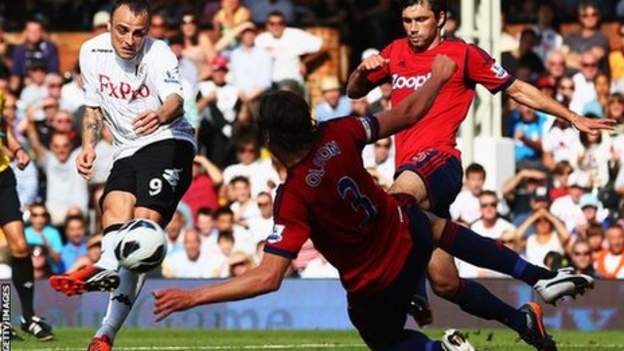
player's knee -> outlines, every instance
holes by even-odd
[[[431,287],[435,294],[440,297],[448,300],[453,298],[457,294],[458,288],[459,290],[460,281],[454,277],[446,276],[437,276],[435,277],[430,277]]]
[[[9,247],[11,252],[11,256],[20,258],[25,257],[29,255],[29,249],[26,241],[24,237],[22,236],[18,236],[18,237],[14,239],[9,241]]]

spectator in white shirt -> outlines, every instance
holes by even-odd
[[[235,223],[244,227],[249,228],[249,220],[253,218],[261,216],[257,203],[253,200],[251,196],[249,179],[243,176],[237,176],[232,179],[229,185],[231,188],[232,195],[234,196],[233,201],[230,208],[234,214]]]
[[[566,161],[572,164],[577,164],[577,154],[580,147],[579,132],[571,126],[569,122],[564,121],[560,119],[556,119],[550,128],[544,132],[544,136],[542,140],[543,162],[545,166],[551,170],[554,170],[557,163],[561,161]]]
[[[485,181],[486,175],[485,169],[480,164],[474,163],[468,166],[465,171],[464,189],[460,192],[450,208],[450,212],[451,216],[454,221],[460,221],[467,224],[471,224],[481,216],[478,197],[483,190],[483,186]]]
[[[261,214],[262,215],[249,219],[249,230],[253,236],[255,242],[257,243],[266,239],[271,232],[274,224],[273,215],[273,202],[271,194],[267,192],[263,192],[257,195],[256,202]]]
[[[486,190],[481,193],[478,199],[480,208],[481,218],[474,222],[470,227],[472,230],[481,235],[496,240],[498,240],[504,231],[515,229],[515,227],[509,222],[499,216],[497,211],[498,203],[498,198],[496,193],[492,191]]]
[[[318,58],[323,52],[323,41],[322,39],[297,28],[286,27],[286,22],[283,14],[277,10],[269,14],[266,21],[266,27],[267,31],[259,35],[256,39],[256,45],[268,51],[273,58],[273,71],[272,78],[273,82],[278,82],[283,80],[292,79],[302,84],[304,83],[304,78],[307,74],[307,69],[306,64]],[[302,55],[307,55],[302,61],[301,58]]]
[[[75,161],[81,149],[72,150],[71,138],[66,134],[56,133],[52,135],[49,152],[41,143],[34,128],[34,124],[29,123],[28,132],[28,136],[32,146],[37,156],[37,162],[44,170],[47,180],[46,205],[49,211],[52,224],[56,225],[60,225],[64,222],[68,209],[75,206],[79,207],[83,213],[87,212],[88,203],[89,199],[88,195],[87,182],[76,172],[75,165]]]
[[[250,182],[252,196],[256,196],[263,191],[268,191],[280,183],[279,176],[273,166],[270,159],[264,160],[259,158],[259,146],[257,140],[252,137],[245,137],[236,141],[236,156],[239,163],[226,167],[223,173],[224,183],[229,184],[235,176],[243,176],[248,178]]]
[[[257,28],[251,23],[241,34],[241,45],[233,51],[231,55],[230,70],[234,86],[240,90],[242,101],[250,101],[257,97],[264,91],[270,87],[272,82],[272,64],[273,58],[263,49],[255,45],[255,40],[257,36]]]
[[[195,227],[200,235],[202,240],[202,245],[201,252],[213,252],[217,250],[217,245],[218,231],[215,227],[214,222],[214,214],[212,210],[206,207],[201,207],[203,208],[198,209],[195,222]]]
[[[205,255],[201,251],[201,238],[198,232],[195,229],[185,230],[184,241],[184,250],[181,250],[170,256],[167,261],[167,265],[163,267],[162,275],[166,278],[208,278],[213,277],[208,272],[208,264],[207,260],[209,255]]]
[[[532,233],[528,236],[526,246],[526,257],[529,262],[540,266],[545,267],[544,259],[549,252],[556,252],[561,254],[565,253],[564,247],[569,244],[570,235],[564,224],[546,209],[541,209],[529,217],[518,229],[518,236],[523,237],[528,228],[535,224],[535,233]]]
[[[80,69],[79,64],[76,64],[71,72],[72,76],[72,80],[61,87],[61,98],[65,105],[65,109],[67,109],[72,114],[76,112],[80,107],[84,105],[84,91],[81,86],[82,82],[81,83]]]
[[[575,91],[570,104],[570,110],[579,114],[583,114],[583,107],[588,103],[596,99],[597,94],[595,89],[594,80],[599,71],[599,62],[592,52],[586,52],[581,55],[581,67],[580,72],[577,73],[572,77],[575,83]]]
[[[252,234],[244,227],[235,223],[234,214],[229,207],[221,207],[215,211],[215,227],[221,235],[226,232],[232,234],[234,240],[235,250],[240,251],[244,251],[251,254],[255,253],[255,243]]]
[[[377,141],[372,145],[372,157],[368,157],[364,158],[364,165],[366,169],[371,170],[371,169],[375,170],[380,178],[378,181],[380,185],[391,185],[393,178],[395,169],[393,153],[393,142],[391,136]],[[367,151],[363,151],[364,154]]]
[[[580,204],[581,197],[589,187],[589,179],[585,173],[575,172],[568,177],[568,195],[557,198],[551,205],[550,210],[553,214],[564,222],[568,231],[573,231],[575,227],[585,225],[586,223]]]

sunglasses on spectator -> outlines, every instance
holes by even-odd
[[[583,62],[581,63],[582,67],[598,67],[598,63],[596,62]]]
[[[573,90],[575,89],[574,85],[561,85],[560,88],[560,90]]]
[[[584,12],[586,13],[582,13],[581,16],[582,18],[593,17],[598,17],[598,13],[596,12]]]
[[[497,203],[495,202],[491,202],[489,203],[481,203],[480,206],[481,208],[494,207],[494,208],[497,207]]]
[[[374,146],[377,147],[389,149],[390,148],[390,144],[388,143],[375,143]]]
[[[256,151],[257,150],[253,147],[246,147],[242,148],[239,148],[238,151],[240,153],[255,153]]]
[[[589,251],[584,251],[582,252],[574,252],[572,253],[576,256],[588,256],[592,253]]]
[[[47,213],[45,212],[31,212],[31,217],[35,218],[38,217],[46,217],[47,215]]]

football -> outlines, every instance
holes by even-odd
[[[133,219],[125,224],[120,230],[119,234],[121,238],[115,249],[115,254],[121,266],[130,270],[142,273],[147,272],[159,266],[162,262],[166,254],[166,240],[165,233],[159,225],[151,220],[143,219]]]

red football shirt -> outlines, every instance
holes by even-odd
[[[375,84],[387,79],[391,79],[392,87],[391,101],[394,107],[412,92],[423,86],[430,76],[430,67],[436,55],[443,54],[448,56],[456,63],[458,68],[452,77],[441,89],[432,107],[424,117],[410,128],[401,132],[396,135],[396,156],[395,163],[399,166],[409,161],[420,152],[434,148],[460,158],[460,152],[456,148],[456,135],[459,127],[466,116],[474,96],[476,83],[484,85],[490,92],[495,93],[508,87],[515,80],[484,51],[476,46],[459,40],[444,40],[437,46],[427,51],[417,53],[411,47],[407,38],[395,40],[381,52],[381,56],[389,59],[389,64],[378,70],[369,73],[366,78]]]
[[[388,286],[399,274],[411,249],[412,242],[406,218],[402,215],[397,201],[376,184],[363,166],[361,154],[365,144],[376,139],[378,123],[374,115],[363,118],[342,118],[321,124],[319,138],[306,158],[290,169],[286,182],[279,188],[276,198],[274,215],[275,225],[272,233],[267,239],[266,252],[293,259],[306,240],[310,238],[314,245],[339,272],[343,286],[350,292],[374,292]]]

